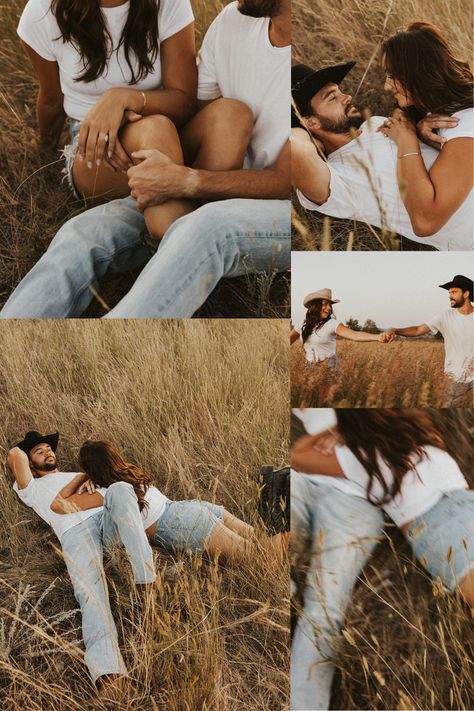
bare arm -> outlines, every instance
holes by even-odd
[[[16,446],[9,451],[7,458],[7,464],[13,474],[19,489],[25,489],[33,478],[29,463],[28,455]]]
[[[73,480],[62,489],[54,499],[50,507],[52,511],[58,514],[66,514],[89,509],[103,505],[103,496],[99,492],[89,493],[76,493],[79,487],[88,480],[87,474],[78,474]]]
[[[421,336],[427,334],[431,332],[431,330],[427,324],[421,324],[421,325],[402,328],[394,328],[390,329],[385,333],[391,333],[394,335],[398,335],[408,337],[414,337]]]
[[[64,124],[66,116],[63,107],[64,99],[59,80],[59,68],[57,62],[45,60],[23,41],[21,42],[30,60],[39,82],[39,88],[37,100],[37,117],[40,140],[45,146],[53,148],[57,146]]]
[[[317,435],[307,435],[297,440],[291,449],[290,456],[292,468],[298,471],[309,474],[318,474],[345,478],[342,470],[335,454],[325,455],[315,449],[315,445],[322,434]]]
[[[337,335],[346,339],[354,341],[368,342],[369,341],[376,341],[383,342],[382,334],[373,334],[361,331],[355,331],[340,323],[336,329]]]
[[[298,332],[294,329],[292,329],[290,333],[290,345],[291,345],[297,340],[298,340],[300,336]]]
[[[330,192],[330,171],[325,161],[318,151],[307,132],[301,128],[294,128],[291,133],[291,177],[292,185],[303,193],[309,199],[317,204],[323,204],[328,200]]]

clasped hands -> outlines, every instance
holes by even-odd
[[[455,117],[441,114],[433,114],[429,113],[415,125],[408,117],[402,109],[396,108],[388,119],[377,130],[396,142],[400,139],[404,132],[416,133],[417,137],[424,143],[440,151],[447,139],[439,135],[436,131],[439,129],[447,129],[456,127],[459,123],[459,119]]]

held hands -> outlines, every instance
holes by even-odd
[[[446,142],[446,139],[438,135],[435,131],[441,128],[453,128],[457,126],[459,122],[459,119],[450,116],[439,114],[428,114],[416,124],[416,128],[419,139],[428,145],[438,150],[440,150]]]
[[[142,211],[148,207],[159,205],[173,198],[189,197],[193,172],[190,168],[176,164],[168,156],[156,149],[133,152],[132,157],[136,164],[128,170],[129,185],[132,197],[136,198],[138,210]]]
[[[390,138],[397,143],[400,139],[408,134],[414,134],[416,137],[416,128],[401,109],[397,108],[392,113],[391,117],[386,120],[377,130],[387,137]]]
[[[394,329],[390,329],[380,334],[378,339],[380,343],[389,343],[393,341],[396,334]]]

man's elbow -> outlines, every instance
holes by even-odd
[[[432,215],[423,215],[421,216],[415,216],[412,220],[412,227],[414,232],[417,237],[424,238],[430,237],[436,234],[445,224],[446,220],[441,220]]]
[[[64,500],[58,497],[56,497],[53,501],[50,506],[51,511],[52,511],[57,514],[63,514],[67,512],[65,512],[63,502]]]

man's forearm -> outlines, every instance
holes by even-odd
[[[415,337],[421,335],[422,335],[419,331],[419,327],[417,326],[410,326],[412,327],[398,328],[393,329],[394,334],[397,335],[409,337]]]
[[[182,197],[205,200],[214,200],[238,198],[257,199],[289,199],[290,193],[289,175],[285,176],[278,172],[270,169],[257,170],[245,169],[229,171],[210,171],[198,169],[189,169],[189,175],[185,184]]]

